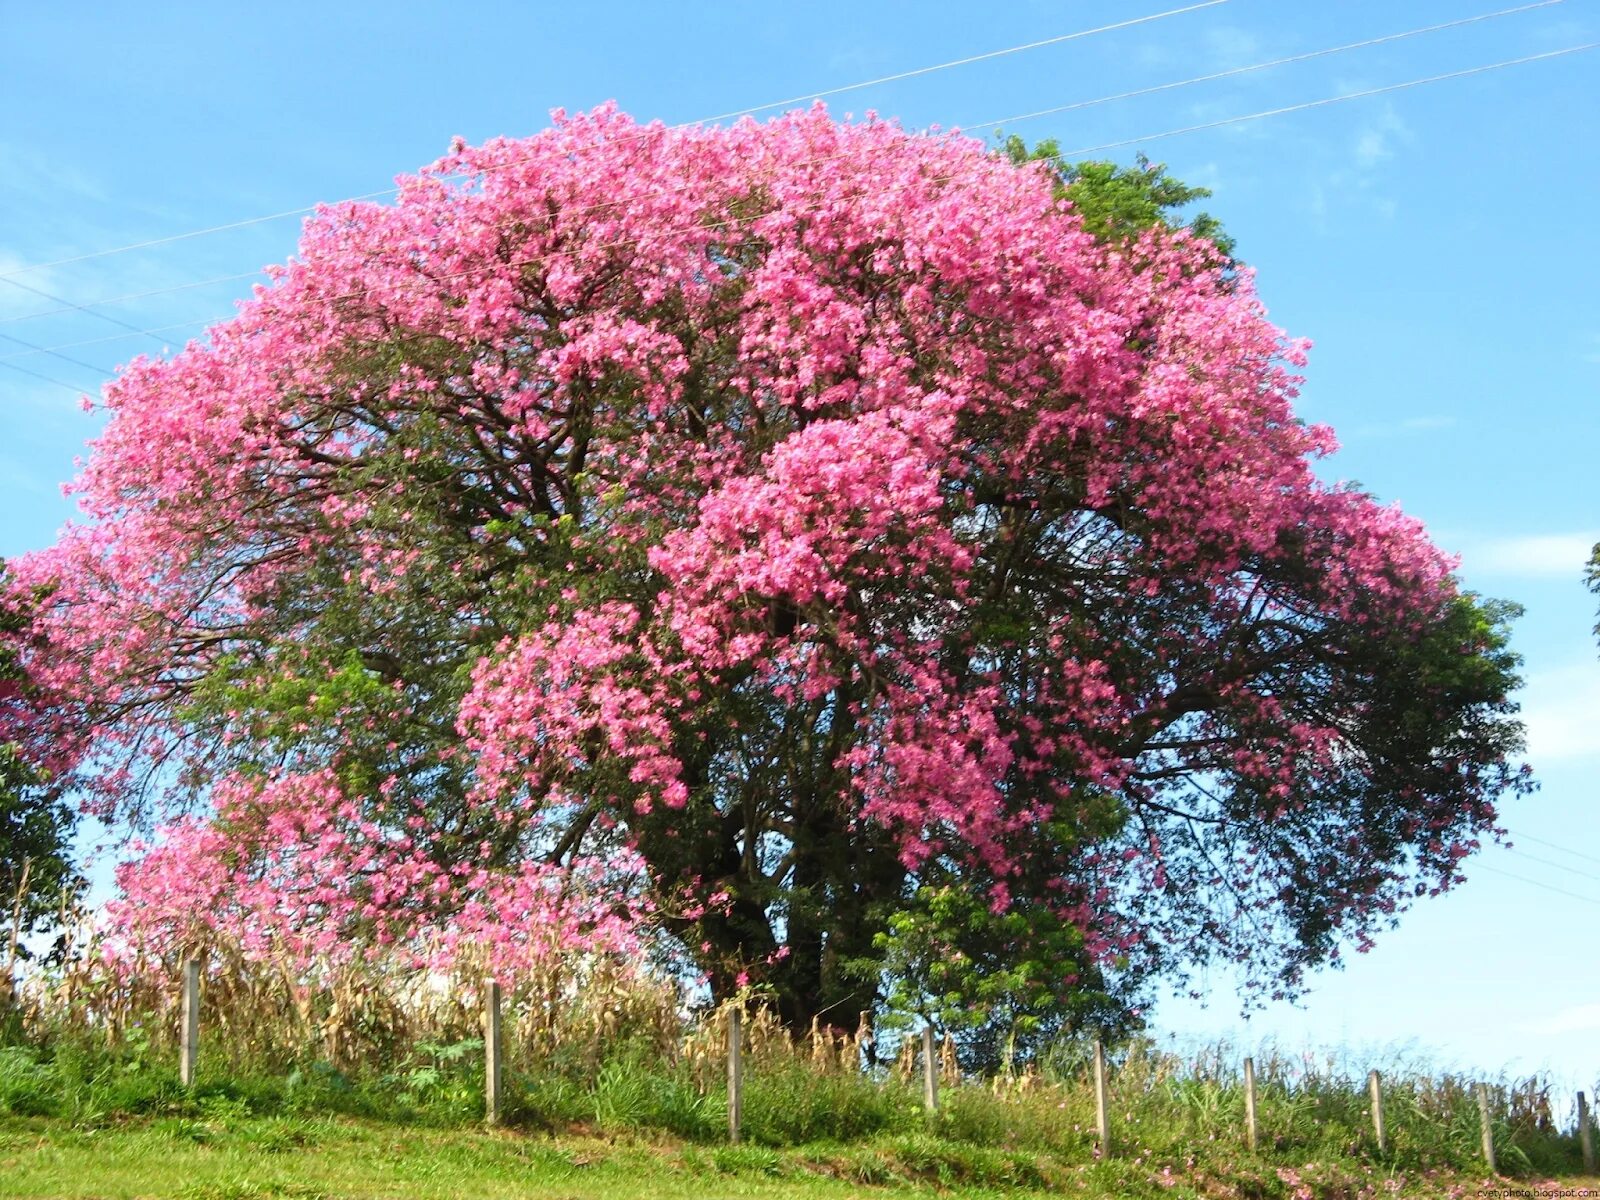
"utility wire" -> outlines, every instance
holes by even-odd
[[[1384,86],[1346,93],[1317,100],[1110,142],[1066,152],[1064,157],[1074,157],[1189,133],[1197,132],[1383,94],[1447,80],[1482,74],[1491,71],[1587,51],[1600,47],[1600,41],[1584,44]]]
[[[28,348],[29,352],[37,354],[44,354],[62,361],[88,370],[98,375],[106,375],[111,373],[106,369],[60,353],[55,349],[38,346],[32,343],[10,335],[0,334],[0,338]]]
[[[1514,847],[1502,845],[1500,849],[1508,853],[1531,862],[1572,874],[1589,882],[1600,883],[1600,874],[1592,870],[1566,865],[1516,849]]]
[[[1591,50],[1600,47],[1600,43],[1587,43],[1558,50],[1479,66],[1382,87],[1343,94],[1323,99],[1185,128],[1068,152],[1063,157],[1073,157],[1125,145],[1318,107],[1340,102],[1457,78]],[[437,283],[498,268],[532,265],[562,256],[570,256],[577,251],[558,250],[542,255],[444,274],[430,278],[428,282]],[[203,318],[139,331],[146,334],[205,323],[208,319]],[[326,302],[359,298],[366,294],[364,289],[322,298]],[[730,224],[726,221],[709,225],[701,224],[683,228],[680,232],[691,233]],[[69,343],[49,349],[59,349],[118,339],[110,338]],[[635,240],[613,243],[608,247],[589,247],[585,249],[623,248],[640,244]],[[0,356],[0,363],[36,352],[32,351],[21,354]],[[201,285],[189,284],[172,290],[180,290]],[[1013,123],[1023,118],[1014,117],[1005,119]],[[209,320],[226,320],[225,316]],[[663,229],[663,234],[675,231]],[[984,122],[989,126],[998,122]]]
[[[9,324],[63,314],[75,310],[87,311],[99,306],[108,306],[221,284],[259,278],[263,272],[256,270],[137,292],[124,294],[84,304],[75,304],[69,301],[62,308],[0,318],[0,324]],[[14,282],[8,279],[0,282]],[[134,326],[134,332],[141,332]]]
[[[8,362],[0,362],[0,365],[7,369],[56,386],[80,396],[87,394],[86,389],[69,384],[55,378],[41,374]]]
[[[84,312],[100,320],[137,333],[143,333],[137,325],[97,310],[93,304],[80,304],[72,301],[16,279],[0,276],[0,281],[12,287],[23,290],[64,305],[66,309]]]
[[[1397,41],[1560,4],[1565,0],[1537,0],[1537,2],[1383,36],[1139,89],[1076,102],[972,126],[978,128],[1015,123],[1228,78],[1276,67]],[[55,315],[76,309],[113,305],[191,289],[255,278],[260,273],[252,271],[169,287],[120,295],[83,305],[62,301],[67,307],[0,319],[0,325]],[[571,210],[571,216],[613,207],[615,201],[605,201]],[[1046,43],[1033,43],[1028,46],[993,53],[979,58],[999,56]],[[1102,30],[1091,30],[1050,40],[1057,41],[1086,36]],[[953,64],[943,64],[939,67],[922,70],[936,70]],[[841,90],[869,85],[857,84]]]
[[[1482,863],[1474,863],[1471,869],[1481,870],[1500,875],[1523,883],[1529,886],[1535,887],[1573,899],[1600,907],[1600,899],[1583,895],[1512,873],[1488,866]]]
[[[1522,832],[1510,829],[1504,831],[1514,839],[1533,842],[1589,862],[1600,864],[1600,857],[1573,850],[1566,846]]]
[[[1564,0],[1538,0],[1538,2],[1384,36],[1210,74],[1172,82],[1148,88],[1105,96],[1005,118],[999,121],[985,121],[971,127],[977,128],[1016,123],[1041,117],[1095,106],[1119,100],[1166,91],[1279,66],[1386,43],[1546,7],[1564,2]],[[260,272],[247,272],[171,287],[121,295],[92,303],[98,305],[112,305],[195,288],[256,278]],[[39,318],[88,307],[65,302],[68,307],[0,319],[0,324]],[[574,214],[596,211],[613,206],[615,202],[607,201],[575,209]],[[1094,30],[1072,35],[1063,35],[1063,39],[1086,36]],[[1011,50],[994,52],[990,56],[1015,52]],[[383,192],[370,195],[386,195],[391,193]],[[1152,20],[1157,18],[1151,17],[1140,20]],[[297,210],[306,213],[311,209]],[[862,84],[848,87],[866,86]]]
[[[1198,84],[1236,77],[1267,69],[1311,60],[1357,49],[1363,49],[1547,7],[1564,2],[1564,0],[1538,0],[1536,2],[1337,46],[1307,52],[1167,83],[1045,109],[1004,119],[1013,122],[1084,109],[1116,101],[1156,94]]]
[[[894,74],[753,106],[684,123],[674,129],[749,115],[801,101],[821,98],[915,77],[1152,22],[1225,4],[1229,0],[1203,0],[1203,2],[1123,21]],[[310,213],[320,206],[312,205],[147,240],[118,247],[15,268],[0,273],[0,280],[21,274],[163,245]],[[336,206],[395,194],[399,189],[386,188],[333,202]]]
[[[156,334],[189,327],[212,324],[228,318],[209,316],[181,321],[159,327],[135,328],[132,333],[151,337],[165,346],[168,340],[155,337]],[[56,344],[48,349],[62,350],[109,343],[124,340],[134,334],[119,334]],[[16,359],[30,357],[47,348],[36,350],[0,355],[0,364]]]
[[[1057,36],[1001,50],[984,53],[948,62],[889,75],[820,92],[810,92],[749,108],[705,118],[691,124],[709,123],[811,100],[818,99],[916,77],[943,70],[967,65],[1139,25],[1216,6],[1227,0],[1206,0],[1204,2],[1073,33]],[[1561,0],[1546,0],[1553,4]]]

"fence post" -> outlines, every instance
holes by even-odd
[[[1489,1092],[1486,1083],[1480,1082],[1475,1085],[1480,1118],[1483,1155],[1491,1174],[1498,1174],[1492,1133]]]
[[[922,1031],[922,1043],[924,1075],[924,1106],[927,1113],[933,1113],[937,1110],[938,1098],[938,1079],[934,1031],[932,1025],[928,1023]]]
[[[485,1091],[485,1120],[490,1125],[499,1124],[502,1113],[504,1051],[501,1000],[501,987],[497,981],[489,980],[485,986],[484,1007]]]
[[[1257,1149],[1258,1133],[1256,1083],[1253,1057],[1245,1057],[1243,1067],[1246,1134],[1247,1147],[1252,1152]]]
[[[184,962],[180,1014],[180,1080],[185,1089],[194,1085],[199,1044],[200,992],[200,962],[192,957]]]
[[[742,1102],[742,1014],[738,1008],[729,1008],[728,1013],[728,1100],[727,1104],[729,1137],[730,1143],[739,1144]]]
[[[1097,1130],[1102,1158],[1109,1158],[1111,1154],[1111,1145],[1105,1050],[1103,1042],[1097,1038],[1094,1044],[1094,1076],[1096,1096]]]
[[[1387,1153],[1387,1143],[1381,1077],[1380,1072],[1374,1069],[1370,1071],[1368,1080],[1371,1103],[1371,1115],[1379,1154]]]
[[[1580,1090],[1577,1094],[1577,1108],[1580,1143],[1585,1173],[1592,1175],[1596,1172],[1596,1158],[1591,1116],[1585,1093]]]

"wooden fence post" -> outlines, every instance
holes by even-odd
[[[1596,1160],[1592,1121],[1585,1093],[1580,1090],[1577,1094],[1577,1109],[1580,1143],[1585,1173],[1592,1175],[1596,1172]]]
[[[1476,1093],[1480,1116],[1482,1147],[1484,1158],[1491,1174],[1498,1174],[1492,1133],[1489,1092],[1486,1084],[1479,1081],[1476,1085]]]
[[[742,1102],[742,1014],[738,1008],[729,1008],[728,1013],[728,1100],[727,1104],[729,1139],[732,1144],[739,1144]]]
[[[1387,1153],[1386,1129],[1381,1078],[1380,1071],[1370,1070],[1368,1078],[1372,1120],[1379,1154]]]
[[[922,1041],[924,1076],[924,1106],[927,1113],[933,1113],[937,1110],[938,1098],[938,1079],[934,1031],[932,1025],[928,1023],[922,1031]]]
[[[192,958],[184,961],[180,1016],[180,1080],[185,1089],[194,1085],[199,1043],[200,995],[200,962]]]
[[[1254,1066],[1252,1057],[1245,1057],[1243,1066],[1246,1137],[1248,1149],[1253,1152],[1257,1149],[1258,1139],[1256,1080]]]
[[[1103,1042],[1097,1038],[1094,1044],[1094,1076],[1096,1096],[1097,1130],[1102,1158],[1109,1158],[1111,1154],[1110,1122],[1105,1051]]]
[[[485,986],[484,1007],[485,1089],[485,1120],[490,1125],[499,1124],[502,1113],[504,1048],[501,1002],[501,988],[497,981],[489,980]]]

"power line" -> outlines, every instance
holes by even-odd
[[[67,301],[62,308],[0,318],[0,324],[9,324],[53,316],[75,310],[88,311],[100,306],[107,306],[176,293],[189,290],[260,277],[261,272],[256,270],[196,281],[133,293],[124,294],[84,304],[77,304]],[[8,279],[0,282],[14,282]],[[134,332],[141,332],[134,326]]]
[[[1508,853],[1535,863],[1572,874],[1590,882],[1600,883],[1600,875],[1594,871],[1562,864],[1549,859],[1518,850],[1510,846],[1503,845],[1499,848]]]
[[[142,328],[134,327],[133,333],[150,336],[165,346],[166,341],[154,335],[173,330],[215,323],[227,317],[208,316],[177,322],[163,326]],[[106,344],[112,342],[124,340],[134,334],[119,334],[56,344],[48,349],[62,350],[79,348],[85,346]],[[47,348],[0,356],[0,363],[26,357],[42,352]]]
[[[69,384],[55,378],[41,374],[8,362],[0,362],[0,366],[10,370],[56,386],[80,396],[86,395],[86,389]]]
[[[1248,66],[1215,72],[1209,75],[1198,75],[1169,83],[1164,83],[1132,91],[1121,91],[1117,93],[1086,100],[1026,113],[987,122],[981,122],[965,127],[977,130],[1003,125],[1012,125],[1039,117],[1048,117],[1080,109],[1089,109],[1116,101],[1170,91],[1203,83],[1212,83],[1223,78],[1232,78],[1273,67],[1280,67],[1297,62],[1306,62],[1310,59],[1325,58],[1331,54],[1341,54],[1351,50],[1367,50],[1373,46],[1380,46],[1392,42],[1402,42],[1405,38],[1418,37],[1425,34],[1437,34],[1443,30],[1474,24],[1520,13],[1563,3],[1566,0],[1539,0],[1535,3],[1529,3],[1488,13],[1479,14],[1416,29],[1407,29],[1397,34],[1386,34],[1381,37],[1367,38],[1361,42],[1349,42],[1341,46],[1327,46],[1321,50],[1313,50],[1303,54],[1291,54],[1286,58],[1271,59],[1266,62],[1254,62]],[[97,306],[106,306],[145,299],[149,299],[153,296],[167,296],[178,291],[189,291],[195,288],[205,288],[223,283],[236,283],[247,278],[255,278],[262,273],[257,270],[247,270],[234,275],[222,275],[192,283],[183,283],[165,288],[155,288],[145,291],[134,291],[87,304],[75,304],[71,301],[61,301],[67,306],[60,309],[46,309],[40,312],[0,318],[0,325],[46,317],[52,317],[74,309],[87,310]],[[591,213],[613,207],[615,202],[608,201],[581,206],[573,210],[573,214]],[[1082,37],[1109,29],[1114,29],[1119,26],[1105,26],[1101,29],[1087,30],[1081,34],[1065,34],[1060,38],[1051,38],[1050,42],[1060,42],[1069,38]],[[1002,50],[989,54],[979,54],[978,58],[993,58],[999,54],[1008,54],[1034,46],[1049,44],[1037,42],[1011,50]],[[922,70],[940,70],[953,64],[942,64],[938,67],[926,67]],[[845,91],[867,85],[863,83],[854,83],[848,88],[841,88]],[[812,164],[830,162],[830,158],[820,158]],[[116,322],[126,328],[135,328],[123,322]],[[1156,18],[1139,18],[1139,21],[1151,21]],[[976,59],[962,59],[962,61],[976,61]],[[1136,24],[1136,22],[1123,22],[1123,24]],[[872,82],[882,82],[882,80],[872,80]],[[387,195],[386,191],[378,195]]]
[[[1139,25],[1216,6],[1227,0],[1204,0],[1204,2],[1073,33],[1053,37],[1001,50],[984,53],[932,66],[915,69],[819,92],[810,92],[749,108],[702,119],[691,124],[708,123],[811,100],[818,99],[916,77],[943,70],[967,65]],[[1561,0],[1547,0],[1554,4]]]
[[[1529,886],[1535,887],[1573,899],[1600,907],[1600,899],[1583,895],[1561,888],[1488,866],[1482,863],[1474,863],[1473,869],[1486,871],[1519,881]]]
[[[1586,861],[1600,864],[1600,857],[1573,850],[1564,845],[1543,839],[1530,834],[1506,828],[1505,832],[1515,839],[1533,842]]]
[[[1480,74],[1491,71],[1587,51],[1600,47],[1600,42],[1594,42],[1383,86],[1346,93],[1317,100],[1120,140],[1066,152],[1064,157],[1074,157],[1189,133],[1197,132],[1383,94],[1428,84]]]
[[[1367,47],[1524,12],[1563,2],[1563,0],[1540,0],[1538,2],[1384,36],[1255,64],[1222,72],[1194,77],[1131,92],[1126,92],[1014,116],[997,121],[980,122],[971,127],[985,127],[993,125],[1010,124],[1141,95],[1164,91],[1286,64]],[[260,272],[248,272],[117,296],[87,305],[68,303],[66,308],[0,319],[0,324],[45,317],[76,309],[86,311],[95,305],[109,305],[174,293],[180,291],[255,278]],[[1313,107],[1384,90],[1391,90],[1483,71],[1531,60],[1531,58],[1471,69],[1425,80],[1411,81],[1384,89],[1375,89],[1371,92],[1355,93],[1262,113],[1228,119],[1211,125],[1191,127],[1193,129],[1204,128],[1288,112],[1304,107]],[[615,201],[606,201],[574,210],[579,214],[614,206]],[[158,331],[188,325],[205,323],[205,318],[169,326],[159,327]],[[1191,130],[1177,130],[1130,141],[1149,140]],[[1577,47],[1562,51],[1553,52],[1552,56],[1593,47]],[[20,358],[26,355],[0,356],[0,362],[10,358]],[[74,342],[65,346],[94,344],[90,342]],[[125,322],[115,322],[128,328],[134,328]],[[1090,30],[1083,34],[1063,36],[1085,36]],[[98,339],[95,341],[108,341],[117,339]],[[134,330],[141,333],[150,332],[146,330]],[[830,160],[819,158],[818,163]],[[1090,151],[1075,151],[1074,154]]]
[[[1144,24],[1221,5],[1229,0],[1203,0],[1187,6],[911,70],[753,106],[684,123],[674,128],[680,128],[749,115],[798,102],[832,96],[963,66]],[[312,205],[152,239],[113,248],[15,268],[0,273],[0,279],[8,279],[16,275],[169,244],[180,241],[312,213],[319,205]],[[395,194],[398,189],[387,188],[332,202],[336,206]]]
[[[1565,0],[1537,0],[1537,2],[1454,20],[1433,25],[1294,55],[1181,80],[1059,106],[1007,118],[999,124],[1070,112],[1111,102],[1151,95],[1198,84],[1231,78],[1267,69],[1315,59],[1358,49],[1363,49],[1560,4]]]
[[[55,349],[37,346],[36,344],[5,334],[0,334],[0,338],[28,348],[31,353],[44,354],[70,364],[86,369],[99,375],[110,374],[106,369],[60,353]]]
[[[1323,99],[1145,136],[1069,152],[1063,157],[1073,157],[1130,144],[1313,108],[1340,102],[1467,76],[1600,48],[1600,43],[1587,43],[1558,50],[1499,62]],[[530,265],[562,256],[570,256],[577,251],[558,250],[534,257],[510,260],[487,267],[470,268],[462,271],[446,273],[430,278],[429,283],[437,283],[497,268]],[[226,317],[196,319],[138,331],[142,334],[149,334],[226,319]],[[227,281],[227,277],[138,295],[143,296],[154,295]],[[367,293],[364,289],[322,298],[326,302],[358,298]],[[702,223],[683,227],[680,232],[691,233],[730,224],[722,222],[708,225]],[[50,349],[68,348],[118,339],[106,338],[67,343]],[[623,248],[639,244],[636,239],[588,249]],[[39,351],[32,351],[22,354],[0,356],[1,363]],[[1028,117],[1012,117],[1005,120],[1014,123]],[[984,122],[972,127],[992,125],[1002,122]],[[1048,113],[1031,114],[1040,117]],[[662,230],[668,234],[674,230]]]
[[[80,304],[18,280],[0,276],[0,281],[12,287],[26,291],[66,306],[66,309],[82,311],[103,321],[137,333],[142,333],[138,326],[124,320],[96,310],[93,305]]]

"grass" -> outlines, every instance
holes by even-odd
[[[1066,1194],[1138,1194],[1116,1186],[1125,1171],[1040,1161],[1032,1156],[980,1150],[925,1135],[902,1135],[849,1145],[823,1142],[784,1150],[752,1145],[701,1146],[670,1140],[570,1132],[558,1138],[514,1132],[432,1129],[323,1118],[143,1119],[85,1130],[38,1119],[0,1121],[0,1197],[176,1197],[182,1200],[252,1200],[269,1197],[335,1198],[536,1197],[586,1198],[755,1196],[776,1198],[860,1196],[864,1188],[911,1196],[927,1194],[974,1196]]]
[[[270,1197],[330,1198],[335,1197],[632,1197],[647,1193],[664,1197],[707,1197],[707,1179],[723,1173],[716,1163],[687,1167],[647,1147],[620,1147],[585,1137],[563,1142],[467,1130],[431,1130],[326,1119],[260,1118],[229,1122],[164,1119],[80,1131],[38,1121],[0,1125],[0,1195],[22,1197],[176,1197],[182,1200],[253,1200]],[[849,1190],[819,1177],[796,1182],[729,1164],[736,1186],[725,1193],[779,1197],[847,1195]]]
[[[1257,1054],[1261,1146],[1251,1154],[1242,1145],[1243,1094],[1234,1052],[1224,1047],[1184,1061],[1137,1042],[1117,1056],[1112,1081],[1114,1156],[1102,1161],[1095,1140],[1093,1091],[1081,1073],[1024,1078],[1003,1089],[976,1082],[943,1088],[939,1113],[924,1114],[916,1089],[893,1074],[877,1079],[774,1043],[748,1059],[741,1146],[728,1145],[721,1065],[686,1054],[673,1059],[642,1042],[621,1042],[598,1064],[524,1061],[508,1078],[505,1130],[482,1130],[481,1042],[422,1043],[388,1069],[344,1072],[318,1060],[283,1069],[206,1058],[194,1089],[182,1089],[166,1054],[61,1036],[46,1044],[0,1046],[0,1196],[355,1197],[500,1196],[812,1196],[899,1193],[1114,1196],[1268,1200],[1472,1194],[1485,1180],[1478,1162],[1478,1115],[1467,1079],[1395,1063],[1385,1073],[1390,1145],[1381,1153],[1371,1139],[1364,1072],[1335,1062]],[[1535,1082],[1498,1087],[1496,1137],[1502,1172],[1527,1186],[1555,1176],[1576,1187],[1578,1145]]]
[[[1273,1200],[1391,1195],[1422,1197],[1475,1194],[1485,1181],[1476,1173],[1386,1171],[1375,1165],[1301,1164],[1290,1169],[1253,1161],[1174,1170],[1147,1157],[1103,1163],[980,1147],[925,1132],[883,1135],[851,1144],[820,1142],[797,1147],[701,1145],[670,1139],[570,1131],[558,1137],[517,1131],[427,1128],[332,1117],[257,1117],[217,1111],[203,1117],[146,1117],[86,1128],[47,1118],[0,1118],[0,1197],[69,1198],[173,1197],[177,1200],[319,1200],[538,1197],[591,1200],[641,1196],[717,1200],[722,1197],[819,1198],[864,1195],[1163,1197],[1177,1200],[1249,1197]]]

